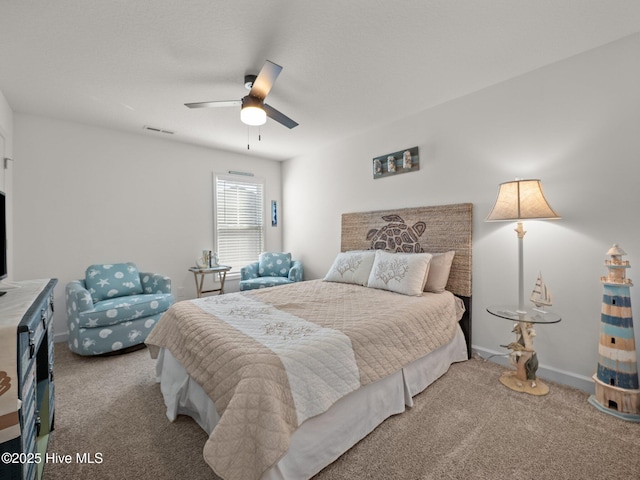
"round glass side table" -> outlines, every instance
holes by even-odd
[[[512,364],[516,366],[516,370],[505,371],[500,378],[500,382],[507,387],[515,391],[536,395],[546,395],[550,388],[536,377],[538,362],[537,354],[533,348],[534,324],[551,324],[560,322],[561,318],[558,314],[539,308],[528,308],[520,311],[517,306],[509,305],[494,305],[487,307],[487,311],[494,316],[515,322],[513,331],[516,335],[516,340],[508,345],[503,346],[512,350],[510,355]]]

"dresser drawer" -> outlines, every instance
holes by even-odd
[[[36,322],[32,329],[31,325],[28,330],[22,331],[19,333],[18,340],[18,352],[21,353],[19,374],[21,379],[24,379],[24,376],[35,361],[35,354],[42,339],[44,330],[41,323]]]
[[[22,403],[20,411],[20,419],[22,435],[23,452],[35,452],[37,411],[36,410],[36,373],[35,364],[33,364],[33,368],[29,371],[24,380],[24,383],[21,389]]]

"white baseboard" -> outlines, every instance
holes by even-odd
[[[592,378],[540,364],[536,374],[542,379],[551,381],[584,391],[590,394],[595,394],[595,385]],[[506,367],[510,367],[508,356],[503,353],[487,349],[472,345],[472,351],[482,358]],[[59,343],[66,342],[68,338],[68,332],[54,334],[54,342]]]
[[[537,372],[537,376],[544,380],[547,380],[578,389],[591,394],[595,394],[595,384],[592,378],[540,364]],[[472,345],[472,351],[482,358],[483,358],[495,363],[513,368],[509,363],[508,354],[504,356],[504,352],[499,352]]]
[[[59,333],[55,333],[54,336],[54,343],[61,343],[65,342],[66,343],[68,339],[68,330],[67,332]]]

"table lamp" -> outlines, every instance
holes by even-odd
[[[516,180],[500,184],[498,195],[495,204],[485,221],[517,221],[516,231],[518,239],[518,255],[519,273],[518,286],[519,290],[518,307],[518,314],[526,314],[524,302],[523,267],[523,240],[526,233],[523,227],[522,220],[535,219],[556,219],[560,218],[547,202],[543,193],[540,180],[536,179],[523,180],[517,179]]]

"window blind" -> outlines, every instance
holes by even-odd
[[[263,216],[264,208],[263,183],[254,179],[223,175],[215,175],[215,203],[214,207],[215,217],[215,243],[221,264],[232,266],[232,272],[239,272],[240,268],[256,261],[264,248],[264,227]]]

